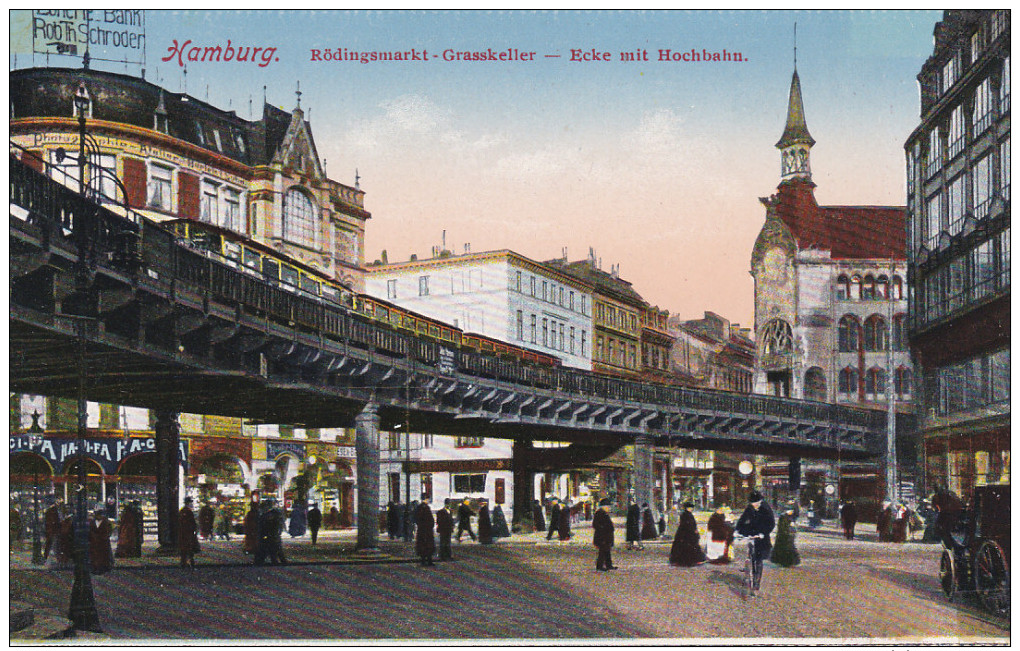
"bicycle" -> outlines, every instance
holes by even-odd
[[[760,581],[762,573],[762,563],[755,567],[755,540],[764,539],[764,534],[756,534],[752,536],[735,536],[735,539],[742,539],[747,541],[747,554],[745,559],[744,566],[740,571],[744,574],[742,590],[742,596],[746,599],[752,597],[760,587]],[[756,582],[759,586],[755,588]]]

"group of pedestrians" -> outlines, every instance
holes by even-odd
[[[423,493],[414,511],[415,549],[422,566],[434,566],[433,556],[436,552],[436,533],[439,537],[438,552],[438,561],[452,561],[452,543],[455,523],[457,528],[456,539],[459,544],[465,532],[474,541],[484,545],[494,544],[496,538],[509,537],[510,531],[501,507],[498,503],[490,513],[487,497],[478,498],[478,510],[477,515],[471,507],[469,498],[465,497],[457,507],[457,516],[455,521],[453,511],[453,500],[446,498],[442,507],[433,515],[428,494]],[[472,518],[478,516],[478,534],[472,529]]]

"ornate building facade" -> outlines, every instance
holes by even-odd
[[[920,416],[927,491],[946,486],[966,498],[974,486],[1010,481],[1010,10],[947,11],[934,29],[935,49],[918,74],[921,92],[921,122],[906,142],[910,278],[909,337],[918,367]]]
[[[815,198],[810,165],[810,149],[815,142],[806,125],[799,75],[794,71],[791,83],[786,126],[777,146],[781,153],[781,182],[775,194],[761,200],[766,210],[765,222],[751,252],[751,272],[755,285],[755,323],[754,392],[828,402],[853,403],[886,409],[891,401],[896,412],[910,412],[914,393],[913,376],[906,335],[906,209],[892,206],[819,206]],[[905,440],[898,457],[910,468],[909,446]],[[829,470],[824,483],[835,482]]]

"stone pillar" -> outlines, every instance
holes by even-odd
[[[652,466],[653,452],[653,442],[650,436],[643,435],[636,438],[634,446],[634,462],[633,475],[634,499],[640,506],[646,503],[653,505],[653,470]]]
[[[379,495],[380,487],[379,480],[380,468],[379,427],[380,421],[377,404],[369,402],[356,417],[356,450],[358,501],[357,536],[357,550],[362,551],[378,549],[379,526]]]
[[[529,439],[515,439],[513,443],[512,460],[513,482],[513,492],[514,498],[513,505],[512,524],[522,532],[532,532],[534,528],[533,503],[534,481],[534,473],[528,466],[530,453],[533,448],[533,441]]]
[[[179,412],[167,410],[156,410],[155,415],[155,443],[157,458],[157,512],[159,552],[164,553],[175,553],[177,548],[177,523],[180,501],[179,495],[180,439]]]

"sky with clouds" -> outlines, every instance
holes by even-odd
[[[753,321],[753,284],[748,272],[751,248],[766,213],[757,199],[775,192],[781,166],[775,144],[782,133],[793,65],[793,32],[797,23],[797,60],[808,126],[817,143],[811,153],[816,195],[821,204],[902,205],[904,201],[903,142],[918,123],[919,107],[916,76],[932,49],[932,31],[942,12],[928,11],[314,11],[149,11],[146,15],[145,77],[169,89],[187,93],[245,117],[263,99],[288,110],[295,107],[297,81],[319,150],[332,178],[353,185],[357,169],[372,218],[367,227],[366,258],[374,261],[385,248],[390,262],[428,254],[446,233],[446,246],[458,253],[469,242],[472,252],[508,248],[539,261],[561,256],[565,247],[571,260],[584,258],[592,248],[606,271],[614,264],[648,301],[688,319],[710,310],[749,327]],[[191,62],[185,70],[167,56],[175,42],[224,47],[276,48],[270,63]],[[427,61],[312,61],[312,50],[428,52]],[[45,56],[31,56],[30,23],[12,17],[11,66],[47,65]],[[489,51],[535,52],[533,61],[444,61],[444,52]],[[741,62],[658,61],[660,49],[676,52],[740,52]],[[94,67],[140,75],[139,65],[95,61]],[[610,61],[570,61],[573,51],[609,53]],[[648,61],[620,61],[620,53],[647,51]],[[71,57],[50,57],[49,65],[76,66]]]

